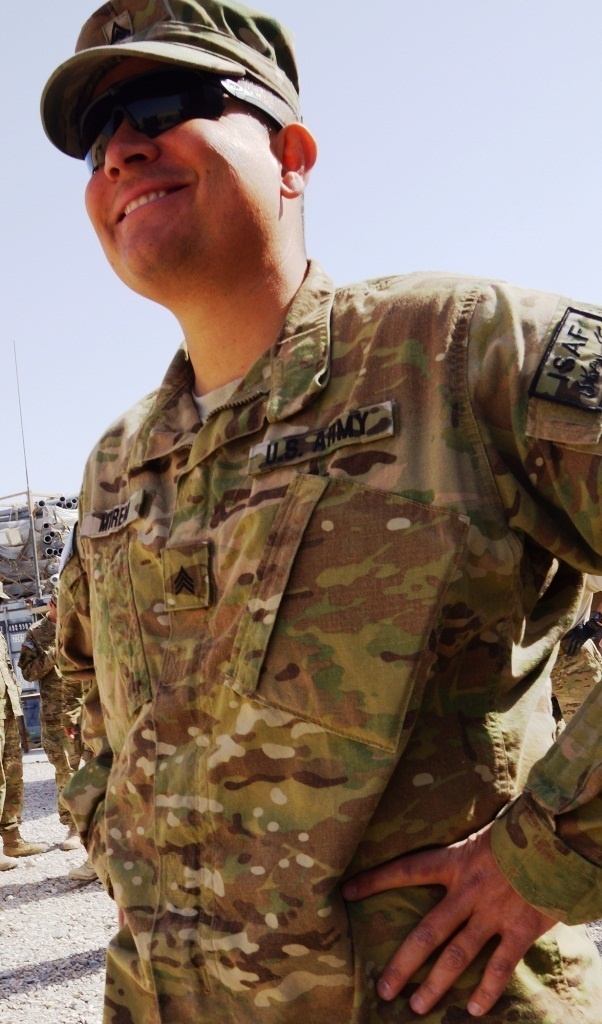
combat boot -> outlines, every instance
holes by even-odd
[[[77,828],[73,822],[68,828],[68,833],[64,841],[60,845],[61,850],[67,851],[77,849],[81,844],[79,834]]]
[[[15,858],[7,857],[0,853],[0,871],[4,871],[12,869],[17,867],[18,862]]]
[[[67,877],[73,880],[85,882],[91,882],[97,880],[98,876],[89,858],[80,866],[72,869],[68,873]]]
[[[4,853],[10,857],[25,857],[46,852],[49,848],[49,845],[45,843],[31,843],[23,839],[23,838],[17,830],[4,834],[3,839]]]

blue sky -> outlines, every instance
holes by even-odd
[[[602,76],[596,44],[602,36],[602,4],[596,0],[418,0],[303,0],[266,0],[262,9],[279,18],[295,32],[305,118],[321,148],[306,202],[308,250],[338,282],[416,270],[445,270],[495,277],[602,305],[600,175]],[[38,113],[39,96],[49,72],[71,53],[83,19],[101,4],[84,0],[28,0],[25,22],[14,12],[5,24],[0,72],[7,120],[0,174],[3,195],[0,358],[3,421],[0,498],[25,488],[13,352],[16,343],[31,488],[35,493],[77,493],[86,456],[98,436],[119,413],[158,384],[180,338],[179,326],[167,311],[130,293],[108,269],[83,208],[85,166],[56,152],[43,135]]]

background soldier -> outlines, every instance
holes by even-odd
[[[60,844],[63,850],[75,849],[80,843],[79,834],[71,816],[60,795],[62,790],[79,766],[81,753],[81,734],[79,730],[71,736],[67,735],[63,721],[63,707],[62,678],[56,666],[56,630],[57,612],[55,598],[53,593],[48,599],[48,610],[45,616],[28,628],[19,657],[19,667],[24,678],[31,682],[38,681],[40,694],[41,742],[49,761],[54,766],[58,812],[61,823],[68,828],[67,838]]]
[[[47,844],[27,842],[20,834],[19,829],[22,819],[24,791],[23,781],[22,748],[18,720],[23,717],[17,680],[15,676],[4,636],[0,632],[0,752],[1,756],[0,779],[0,829],[5,855],[0,862],[0,870],[16,866],[12,858],[28,856],[44,852],[49,848]],[[9,600],[8,596],[0,584],[0,600]]]

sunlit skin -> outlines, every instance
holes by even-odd
[[[316,155],[315,141],[305,127],[297,123],[273,132],[244,106],[232,102],[218,121],[194,120],[175,127],[152,141],[124,122],[107,147],[105,166],[94,174],[86,190],[86,209],[112,268],[131,289],[169,308],[181,323],[195,373],[195,390],[200,394],[240,377],[277,338],[289,306],[306,273],[301,201]],[[341,890],[347,900],[364,899],[375,893],[405,886],[440,884],[447,890],[443,898],[400,947],[379,978],[378,993],[386,1001],[394,999],[430,955],[443,946],[435,966],[409,1000],[415,1014],[428,1014],[493,935],[500,939],[467,1009],[475,1018],[488,1012],[503,992],[518,961],[554,921],[525,902],[506,881],[491,852],[489,826],[452,847],[405,856],[348,881]],[[158,63],[131,59],[118,66],[99,83],[98,92],[124,78],[155,67]],[[151,200],[131,209],[142,198]]]
[[[124,121],[107,147],[105,164],[91,178],[86,190],[86,208],[110,265],[131,289],[171,309],[181,325],[196,374],[196,390],[201,393],[244,374],[259,354],[275,342],[289,306],[304,277],[307,267],[302,228],[301,198],[316,157],[316,144],[305,126],[296,124],[272,131],[244,105],[232,102],[218,121],[196,119],[182,124],[151,140]],[[155,62],[131,59],[111,71],[99,85],[97,93],[120,80],[157,66]],[[128,213],[132,203],[159,193],[157,197]]]
[[[557,922],[530,905],[514,890],[500,870],[491,851],[489,825],[464,840],[448,847],[405,856],[357,876],[343,887],[343,896],[351,900],[364,899],[376,893],[406,886],[440,885],[446,888],[445,896],[423,919],[396,952],[380,977],[377,988],[380,996],[388,1001],[396,997],[429,956],[444,947],[427,977],[410,998],[411,1008],[419,1015],[430,1012],[491,938],[498,935],[499,941],[489,960],[481,981],[469,999],[468,1012],[475,1017],[481,1017],[494,1006],[508,983],[515,968],[532,944]]]

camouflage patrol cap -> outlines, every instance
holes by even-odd
[[[191,67],[234,79],[245,78],[283,124],[299,119],[298,76],[291,35],[277,21],[234,0],[114,0],[101,6],[84,24],[77,43],[75,55],[58,67],[46,84],[41,103],[42,120],[48,137],[61,150],[71,156],[83,158],[78,129],[79,117],[88,104],[96,85],[109,69],[127,58],[138,57]]]

